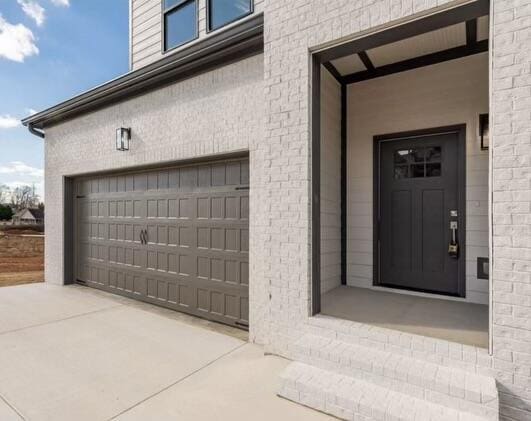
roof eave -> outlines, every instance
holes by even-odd
[[[153,63],[112,80],[40,112],[23,119],[21,123],[32,131],[44,129],[49,126],[120,101],[164,86],[263,51],[263,14],[257,14],[251,18],[202,40],[188,47],[171,54]]]

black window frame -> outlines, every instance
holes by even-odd
[[[165,8],[165,0],[161,0],[161,8],[162,34],[162,53],[164,54],[179,48],[185,45],[198,39],[199,37],[199,0],[182,0],[178,2],[174,5],[168,8]],[[168,48],[166,40],[167,36],[166,14],[167,15],[181,8],[186,6],[191,3],[195,3],[195,33],[194,37],[181,43]]]
[[[206,0],[206,32],[209,33],[219,30],[233,23],[245,18],[254,13],[254,0],[248,0],[250,8],[248,12],[233,19],[217,27],[213,28],[211,26],[212,22],[211,21],[211,0]]]

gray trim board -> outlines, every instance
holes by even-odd
[[[74,265],[75,256],[74,251],[75,236],[74,221],[75,217],[74,206],[74,183],[72,178],[68,177],[63,177],[64,212],[63,217],[63,247],[64,269],[63,284],[67,285],[75,282]]]
[[[471,19],[473,20],[468,20],[466,23],[466,33],[467,45],[471,47],[472,46],[477,43],[477,19]]]
[[[225,30],[219,32],[186,48],[182,49],[138,70],[134,71],[43,111],[22,120],[24,126],[41,129],[68,119],[153,90],[186,78],[192,77],[198,74],[259,53],[263,52],[263,14],[259,14]]]
[[[343,85],[342,77],[341,75],[334,65],[330,62],[325,62],[327,63],[323,63],[323,65],[328,71],[336,80],[339,84]]]
[[[340,45],[338,46],[314,53],[321,62],[331,61],[345,56],[366,51],[373,48],[398,41],[465,21],[477,18],[489,14],[490,10],[490,4],[489,0],[476,0],[476,1],[452,8],[452,9],[431,15],[378,32],[366,36]]]
[[[365,50],[363,51],[358,53],[358,56],[365,66],[368,71],[374,71],[375,69],[375,67],[369,57]]]
[[[341,188],[341,285],[347,285],[347,165],[347,112],[347,85],[342,84],[341,89],[341,174],[340,179],[341,185],[340,190]]]
[[[312,92],[311,99],[311,114],[312,118],[311,125],[311,209],[311,257],[311,268],[312,280],[311,297],[312,303],[311,308],[312,316],[321,312],[320,276],[321,263],[320,265],[321,252],[320,241],[321,236],[320,219],[320,148],[321,126],[320,119],[321,107],[320,103],[321,87],[321,64],[318,58],[314,54],[311,58],[312,73],[311,71],[312,79],[311,88]]]
[[[341,77],[342,83],[351,84],[379,77],[387,76],[393,74],[411,70],[473,55],[488,51],[488,40],[483,40],[470,45],[465,45],[446,50],[441,51],[390,64],[364,71],[358,72]]]

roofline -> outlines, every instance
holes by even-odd
[[[263,33],[264,19],[262,13],[208,37],[137,70],[132,71],[40,112],[23,119],[21,123],[33,132],[37,129],[42,130],[52,125],[101,108],[128,98],[148,92],[158,88],[232,62],[263,52]]]

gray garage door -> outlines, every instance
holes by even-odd
[[[247,159],[234,159],[221,162],[190,165],[167,169],[83,178],[75,180],[76,260],[77,280],[93,287],[225,323],[242,327],[248,326],[249,238],[249,167]]]

